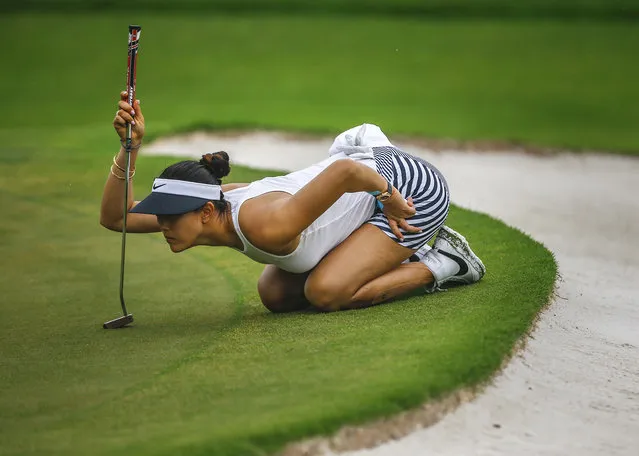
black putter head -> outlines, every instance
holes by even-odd
[[[103,326],[104,329],[116,329],[124,327],[134,321],[132,314],[128,314],[112,320],[104,323]]]

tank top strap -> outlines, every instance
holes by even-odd
[[[284,260],[292,256],[295,252],[288,255],[282,256],[271,254],[260,249],[253,245],[247,238],[242,231],[239,221],[239,212],[242,205],[245,201],[264,193],[255,194],[255,189],[251,190],[252,184],[248,186],[230,191],[225,194],[225,199],[231,204],[232,220],[237,234],[245,247],[240,252],[252,259],[261,263],[268,264],[272,264],[276,262]]]

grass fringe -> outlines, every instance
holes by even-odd
[[[369,423],[358,425],[347,425],[331,436],[313,438],[289,444],[280,452],[276,453],[277,456],[323,456],[329,452],[337,452],[356,451],[372,448],[388,442],[402,438],[418,430],[432,426],[464,404],[473,401],[488,388],[492,385],[516,356],[522,356],[539,325],[542,317],[558,299],[565,299],[558,295],[559,283],[564,280],[559,272],[555,254],[549,250],[556,271],[554,284],[546,302],[540,309],[529,328],[514,344],[510,352],[506,354],[498,368],[488,379],[477,384],[459,389],[442,397],[424,403],[416,408],[402,412],[393,416],[376,420]]]

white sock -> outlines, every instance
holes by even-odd
[[[414,252],[412,256],[402,262],[402,264],[410,263],[411,262],[422,261],[423,258],[426,253],[432,249],[428,244],[424,244],[424,245]],[[417,256],[417,259],[413,258]]]
[[[443,255],[434,249],[430,249],[421,260],[422,263],[426,265],[433,275],[435,279],[435,286],[444,280],[454,275],[459,272],[460,268],[457,262]]]

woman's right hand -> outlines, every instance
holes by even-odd
[[[118,104],[118,110],[113,121],[113,125],[122,142],[126,140],[126,129],[127,122],[130,122],[132,126],[131,131],[132,147],[139,146],[143,138],[145,131],[145,123],[139,100],[135,100],[133,107],[127,103],[127,92],[123,90],[120,94],[120,100]]]
[[[393,192],[391,196],[387,201],[383,203],[383,211],[387,218],[391,229],[397,238],[401,241],[405,238],[400,229],[400,228],[409,233],[418,233],[422,231],[420,228],[410,225],[406,220],[416,214],[416,210],[412,198],[405,199],[397,189],[393,188]]]

